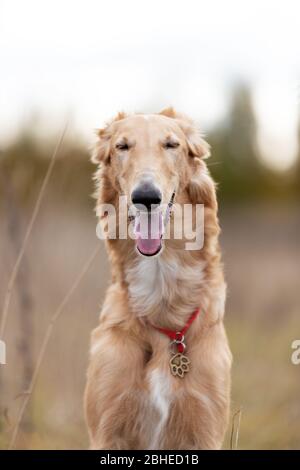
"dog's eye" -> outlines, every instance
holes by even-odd
[[[164,143],[164,148],[167,149],[173,149],[178,148],[180,144],[178,143],[180,142],[172,141],[168,141]]]
[[[128,151],[129,149],[129,147],[127,143],[125,142],[121,142],[116,144],[116,148],[121,151]]]

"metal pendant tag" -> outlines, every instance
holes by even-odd
[[[176,353],[171,357],[170,362],[169,361],[170,365],[171,372],[173,376],[177,376],[181,378],[183,378],[185,373],[189,372],[189,367],[190,361],[186,356],[181,353]]]

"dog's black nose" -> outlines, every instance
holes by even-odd
[[[131,198],[132,198],[132,202],[137,209],[141,210],[145,210],[145,207],[149,211],[155,208],[160,205],[162,199],[162,195],[160,190],[151,183],[141,183],[133,190]]]

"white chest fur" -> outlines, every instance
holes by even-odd
[[[157,420],[155,423],[151,438],[149,445],[149,449],[159,449],[163,431],[167,422],[172,396],[170,377],[167,373],[157,369],[151,371],[149,379],[149,387],[150,399],[151,403],[155,410],[157,414]]]
[[[171,303],[175,295],[180,295],[182,292],[182,297],[186,296],[187,288],[191,291],[198,288],[203,278],[204,263],[199,261],[196,263],[183,265],[181,260],[175,257],[171,258],[165,258],[161,256],[153,258],[138,257],[133,265],[126,269],[126,280],[128,283],[130,302],[136,310],[138,315],[142,315],[150,310],[158,307],[162,302]]]

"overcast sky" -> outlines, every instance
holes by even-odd
[[[109,0],[105,1],[97,0],[0,0],[0,139],[5,143],[35,111],[41,115],[45,131],[58,129],[68,116],[78,133],[90,140],[94,129],[120,109],[131,111],[156,111],[171,104],[197,119],[205,130],[222,118],[228,109],[229,86],[239,80],[246,80],[252,85],[255,109],[260,126],[259,141],[266,161],[279,168],[286,168],[292,163],[296,153],[296,130],[300,99],[300,2],[295,0],[276,1],[198,0]]]

